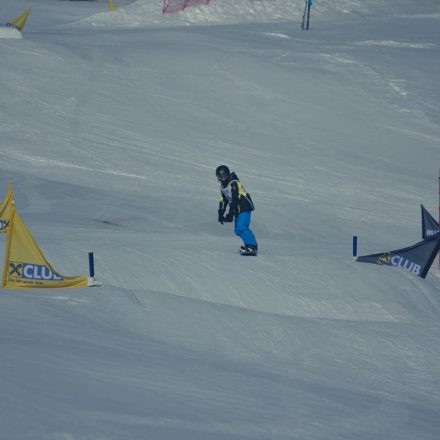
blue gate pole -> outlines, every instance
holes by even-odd
[[[302,18],[301,27],[302,30],[305,30],[306,17],[308,5],[308,0],[305,1],[305,6]]]
[[[306,29],[309,30],[310,15],[310,11],[311,3],[312,2],[308,1],[307,10],[307,20]]]
[[[93,278],[94,278],[95,271],[94,270],[94,256],[93,252],[89,252],[89,269],[90,277]]]
[[[310,10],[313,3],[313,0],[307,0],[307,22],[306,29],[309,30],[310,16]]]
[[[356,257],[357,255],[357,238],[358,238],[357,236],[353,236],[353,257]]]

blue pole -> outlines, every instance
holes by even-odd
[[[353,257],[356,257],[357,255],[357,238],[358,238],[357,236],[353,236]]]
[[[310,16],[310,10],[313,3],[313,0],[307,0],[307,20],[306,29],[309,30]]]
[[[94,278],[94,273],[95,275],[94,268],[94,256],[93,252],[89,252],[89,269],[90,277],[93,278]]]
[[[301,24],[301,29],[304,30],[305,30],[306,17],[308,5],[308,1],[306,0]]]

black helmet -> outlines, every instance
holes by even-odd
[[[217,167],[216,171],[216,175],[219,182],[224,182],[228,180],[230,176],[230,172],[229,168],[225,165],[221,165]]]

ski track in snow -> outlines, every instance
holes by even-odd
[[[412,43],[392,41],[393,40],[385,41],[380,41],[370,40],[368,41],[364,41],[353,43],[361,46],[376,46],[381,47],[404,48],[427,49],[435,47],[436,45],[432,43]]]

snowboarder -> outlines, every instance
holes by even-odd
[[[235,172],[230,172],[229,168],[225,165],[219,165],[216,170],[216,175],[220,185],[221,197],[218,210],[218,221],[222,224],[235,220],[235,234],[241,237],[244,243],[240,248],[240,255],[257,255],[258,246],[254,234],[250,228],[251,212],[255,209],[250,194],[246,192]],[[229,211],[225,216],[225,213],[229,204]]]

